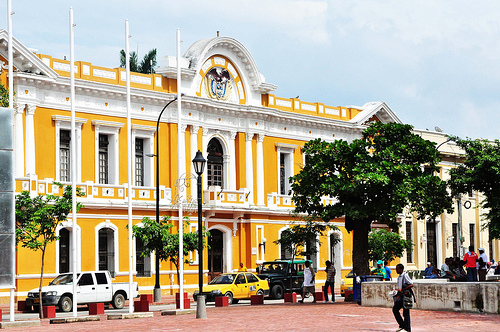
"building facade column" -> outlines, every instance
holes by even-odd
[[[197,138],[198,136],[198,132],[200,128],[200,126],[195,125],[191,125],[190,131],[191,135],[191,160],[193,160],[198,150],[203,150],[198,147],[198,142]],[[205,158],[206,160],[206,156],[204,156]]]
[[[180,141],[177,143],[180,144],[180,153],[179,157],[180,163],[180,167],[178,176],[179,178],[187,176],[186,175],[186,155],[185,132],[187,129],[187,125],[183,124],[181,124],[181,134]]]
[[[253,205],[254,199],[253,199],[255,194],[253,188],[253,159],[252,142],[254,134],[255,133],[246,133],[246,187],[249,192],[250,193],[248,197],[249,203],[251,205]]]
[[[236,131],[231,131],[229,134],[229,155],[228,159],[229,163],[229,184],[228,189],[234,191],[236,190],[236,165],[235,144],[235,140],[237,133]]]
[[[208,128],[202,128],[202,146],[200,149],[205,159],[208,160],[208,154],[206,149],[208,144],[208,138],[209,132]],[[208,181],[208,175],[207,177],[206,174],[203,176],[202,177],[202,186],[208,190],[208,185],[207,187]],[[204,173],[208,172],[206,168]]]
[[[24,136],[23,119],[23,115],[25,107],[25,104],[21,104],[15,103],[14,106],[15,111],[14,116],[15,136],[14,143],[15,167],[15,177],[17,178],[24,177],[25,174],[24,169],[25,165],[24,160]]]
[[[27,104],[26,113],[26,154],[25,163],[26,175],[36,175],[35,154],[35,145],[34,114],[36,109],[36,105],[32,104]]]
[[[257,137],[256,155],[257,163],[257,206],[265,206],[264,178],[264,165],[263,146],[264,134],[258,134]]]

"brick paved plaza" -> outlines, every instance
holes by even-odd
[[[174,316],[161,316],[160,306],[150,306],[154,313],[154,317],[122,320],[107,320],[107,315],[101,315],[101,321],[95,322],[85,322],[62,324],[50,324],[48,319],[43,320],[40,327],[16,328],[10,331],[119,331],[286,331],[395,331],[397,327],[390,308],[368,307],[363,307],[354,303],[344,302],[338,297],[337,302],[333,304],[316,303],[290,304],[275,302],[271,304],[252,306],[246,304],[220,308],[216,308],[210,305],[207,308],[207,319],[196,319],[194,314]],[[500,315],[492,315],[455,312],[412,310],[411,314],[412,326],[412,331],[454,331],[498,331],[500,324]],[[107,314],[114,310],[107,310]]]

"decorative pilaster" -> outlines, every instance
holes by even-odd
[[[205,150],[208,144],[208,141],[209,129],[205,127],[203,128],[202,129],[202,146],[200,150],[201,150],[205,159],[208,160],[208,155],[206,150]],[[204,176],[202,176],[202,187],[206,189],[208,189],[208,176],[206,176],[207,168],[207,166],[205,169]]]
[[[255,193],[254,192],[253,169],[253,159],[252,142],[254,133],[246,133],[246,187],[250,193],[248,197],[249,203],[250,205],[254,205],[254,197]]]
[[[25,154],[26,158],[25,163],[26,175],[32,175],[36,174],[35,155],[35,145],[34,114],[36,109],[36,105],[32,104],[27,104],[26,113],[26,152]]]
[[[264,134],[257,134],[257,145],[256,149],[257,169],[257,206],[265,206],[264,179],[264,165],[263,146]]]
[[[191,125],[190,131],[191,135],[191,160],[194,159],[195,155],[199,148],[198,147],[198,141],[197,139],[200,126],[195,125]]]
[[[235,140],[237,132],[235,131],[231,131],[229,137],[229,186],[229,190],[236,190],[236,163],[235,144]]]
[[[25,176],[24,169],[24,140],[23,117],[23,113],[25,108],[25,104],[14,103],[14,108],[14,130],[15,132],[14,137],[14,141],[15,175],[16,178],[23,177]]]

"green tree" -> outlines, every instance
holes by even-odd
[[[1,80],[0,82],[0,107],[9,107],[9,92],[7,88],[2,84],[1,85]]]
[[[396,232],[399,226],[397,216],[406,207],[420,218],[428,216],[432,219],[440,215],[446,209],[452,211],[451,198],[447,191],[446,183],[434,174],[439,171],[437,164],[441,158],[433,142],[428,141],[412,133],[412,126],[394,123],[383,124],[379,122],[374,122],[362,132],[362,138],[349,142],[342,140],[327,142],[317,139],[306,143],[303,150],[306,155],[306,163],[301,171],[291,178],[295,211],[299,213],[306,213],[326,221],[345,216],[345,226],[348,232],[353,231],[353,269],[356,274],[369,274],[368,235],[373,221],[385,223]],[[322,197],[336,198],[332,204],[323,204]]]
[[[43,318],[42,298],[42,286],[44,270],[44,263],[46,250],[48,245],[59,238],[56,234],[57,225],[66,220],[68,215],[72,209],[72,190],[71,186],[65,186],[62,196],[50,195],[39,195],[31,197],[29,191],[24,191],[20,194],[16,196],[15,208],[16,220],[16,242],[23,247],[36,251],[40,250],[42,254],[41,261],[41,273],[39,287],[40,313],[40,317]],[[77,211],[84,206],[80,203],[77,203]],[[77,188],[77,196],[83,196],[79,188]],[[64,187],[59,183],[54,183],[60,188]]]
[[[157,55],[157,49],[153,49],[144,55],[143,60],[139,64],[138,55],[135,51],[130,53],[130,72],[137,72],[147,74],[155,73],[154,67],[156,67],[157,63],[156,57]],[[126,54],[123,48],[120,52],[120,67],[125,69],[126,65]]]
[[[142,256],[148,256],[154,253],[158,256],[160,261],[165,261],[170,260],[176,268],[178,280],[180,282],[179,261],[179,233],[170,233],[173,226],[169,216],[165,216],[158,222],[152,220],[148,217],[144,217],[142,221],[142,226],[134,225],[132,229],[134,236],[141,239],[144,244]],[[198,250],[198,232],[186,232],[190,225],[189,221],[184,219],[183,246],[183,255],[185,263],[191,263],[188,258],[191,251]],[[203,228],[203,248],[206,248],[206,238],[210,234]],[[159,287],[159,273],[157,270],[156,277],[156,281]]]
[[[391,261],[398,257],[401,258],[405,251],[411,251],[413,247],[413,242],[410,240],[405,240],[397,233],[388,231],[384,229],[380,229],[378,230],[373,230],[369,233],[368,240],[368,249],[369,259],[373,261],[383,260],[384,261]]]
[[[454,196],[464,193],[475,191],[483,192],[485,198],[478,204],[488,211],[483,215],[487,219],[481,227],[489,229],[489,239],[500,239],[500,140],[491,141],[476,139],[461,139],[457,137],[452,137],[459,147],[465,151],[465,157],[462,163],[457,165],[457,167],[450,170],[450,176],[449,184]]]
[[[335,226],[327,223],[315,221],[313,218],[308,217],[304,217],[304,222],[297,222],[292,224],[292,226],[287,228],[281,232],[281,237],[273,242],[282,246],[288,252],[292,255],[292,267],[296,256],[308,256],[313,255],[318,252],[318,248],[321,243],[318,236],[323,236],[326,231],[330,229],[339,229]],[[290,276],[290,285],[292,285],[292,272],[289,268]],[[290,287],[290,292],[292,292],[292,287]],[[335,239],[336,242],[341,240]],[[336,243],[332,243],[333,246]]]

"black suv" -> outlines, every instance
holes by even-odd
[[[302,288],[304,277],[304,264],[305,260],[294,260],[292,269],[292,261],[284,260],[277,260],[273,261],[268,261],[258,266],[257,270],[258,278],[267,280],[269,284],[270,292],[271,297],[275,299],[282,299],[285,292],[290,292],[290,271],[292,271],[292,291],[299,293],[302,293]]]

